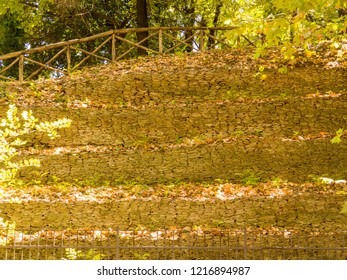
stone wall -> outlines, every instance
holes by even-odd
[[[23,109],[32,109],[35,116],[45,120],[54,120],[60,117],[67,117],[73,120],[71,128],[60,131],[61,137],[52,141],[46,137],[36,136],[31,143],[38,148],[30,151],[42,160],[42,171],[65,180],[84,179],[88,176],[101,178],[105,180],[128,179],[141,179],[147,181],[184,180],[235,179],[247,169],[261,174],[264,180],[276,177],[296,181],[306,181],[309,175],[322,175],[340,178],[347,178],[347,144],[333,145],[329,142],[338,128],[345,127],[347,119],[347,70],[343,68],[327,69],[310,64],[292,69],[287,75],[281,75],[274,69],[268,69],[266,73],[268,77],[264,82],[253,76],[258,66],[251,62],[245,64],[227,53],[219,56],[202,56],[180,59],[176,57],[163,59],[157,58],[141,61],[92,69],[84,73],[54,81],[40,82],[35,85],[35,92],[42,92],[42,96],[28,103],[19,98],[16,103]],[[32,85],[28,88],[9,86],[5,89],[27,97],[32,91]],[[0,106],[1,116],[7,111],[6,103]],[[20,174],[24,177],[30,177],[30,170],[25,170]]]
[[[66,180],[83,179],[87,177],[102,178],[110,181],[122,178],[126,180],[137,179],[149,182],[183,180],[194,181],[209,180],[218,178],[240,180],[240,175],[246,170],[253,170],[257,173],[262,174],[262,179],[267,180],[275,178],[280,178],[296,182],[308,180],[310,175],[323,176],[330,176],[334,178],[347,178],[347,144],[334,146],[327,140],[320,140],[285,142],[269,138],[265,139],[245,138],[226,143],[203,144],[194,146],[183,147],[179,146],[160,149],[148,149],[144,148],[130,149],[108,149],[102,152],[86,151],[47,156],[48,155],[38,156],[43,162],[42,171]]]
[[[173,201],[169,199],[153,200],[140,200],[112,201],[104,203],[79,201],[66,203],[62,202],[49,203],[45,202],[13,203],[1,203],[0,207],[3,217],[16,223],[18,228],[35,230],[44,228],[51,229],[82,228],[113,228],[118,225],[122,229],[135,228],[140,225],[152,228],[162,228],[166,226],[175,226],[180,228],[197,226],[208,227],[242,228],[246,226],[265,228],[270,228],[274,227],[311,230],[324,228],[325,232],[340,229],[346,230],[347,216],[338,214],[346,197],[333,195],[322,195],[316,191],[302,196],[295,195],[276,198],[261,197],[243,198],[228,200],[211,200],[201,201],[180,199]]]
[[[179,104],[138,107],[94,108],[96,107],[78,108],[36,107],[32,108],[36,117],[43,120],[52,120],[65,117],[69,118],[73,121],[71,128],[60,131],[61,137],[52,141],[47,138],[39,139],[44,144],[52,146],[105,145],[122,145],[126,147],[135,146],[141,143],[156,144],[180,144],[180,139],[205,138],[220,138],[248,136],[258,136],[276,138],[289,138],[298,133],[303,136],[310,134],[315,136],[321,132],[335,133],[337,129],[345,126],[347,119],[346,109],[347,99],[347,93],[337,97],[301,98],[264,101],[257,102],[245,101],[216,100],[208,102],[196,102],[188,104]],[[0,111],[3,116],[7,110],[7,106],[1,106]]]
[[[256,77],[257,67],[252,61],[246,62],[237,61],[237,57],[230,58],[226,55],[208,58],[204,61],[197,61],[199,57],[181,61],[176,61],[175,57],[159,65],[150,63],[131,68],[125,70],[116,68],[110,76],[110,68],[95,69],[87,75],[72,78],[63,85],[65,93],[72,98],[81,100],[87,97],[91,100],[98,100],[106,103],[119,102],[127,102],[134,106],[141,106],[149,104],[172,104],[173,101],[177,103],[216,100],[239,97],[246,98],[270,98],[304,96],[310,93],[346,90],[346,69],[337,68],[327,69],[320,65],[307,65],[290,70],[287,74],[281,76],[276,69],[270,69],[263,72],[268,76],[265,82]]]

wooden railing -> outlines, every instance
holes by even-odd
[[[71,40],[28,49],[3,55],[0,56],[0,79],[24,81],[33,79],[41,74],[46,77],[57,77],[69,74],[78,68],[83,64],[94,65],[97,63],[107,64],[118,60],[136,56],[138,49],[142,49],[146,51],[148,55],[156,55],[180,51],[204,51],[205,49],[230,48],[236,43],[240,43],[240,38],[243,37],[247,44],[254,44],[244,36],[229,35],[230,33],[238,27],[215,27],[211,28],[203,27],[149,27],[151,28],[123,29],[113,30],[84,38]],[[141,32],[148,32],[148,37],[138,42],[135,34]],[[229,33],[228,40],[226,36],[227,31]],[[143,43],[147,41],[147,45]]]

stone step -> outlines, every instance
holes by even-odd
[[[72,124],[70,128],[59,131],[60,137],[51,141],[48,137],[38,136],[32,141],[32,145],[41,144],[52,146],[109,145],[121,145],[128,147],[146,144],[146,145],[177,144],[186,141],[202,141],[244,136],[248,135],[253,136],[292,138],[294,136],[316,136],[322,133],[326,135],[332,135],[340,128],[344,128],[347,120],[347,93],[336,97],[299,98],[280,100],[262,100],[255,102],[233,102],[227,101],[197,102],[190,104],[180,104],[143,107],[135,107],[97,108],[93,107],[79,108],[32,107],[34,116],[42,120],[53,120],[66,117],[72,119]],[[0,114],[4,116],[7,106],[1,106]]]
[[[304,228],[308,230],[321,229],[323,224],[325,230],[345,229],[347,216],[339,214],[341,206],[345,199],[342,195],[322,195],[313,193],[300,196],[296,195],[272,198],[261,197],[249,198],[238,198],[226,201],[211,199],[202,201],[177,199],[144,200],[111,201],[106,203],[79,201],[59,202],[49,202],[5,203],[0,204],[1,215],[4,219],[16,223],[17,230],[63,229],[93,228],[104,229],[120,227],[122,229],[133,229],[141,226],[147,228],[183,227],[234,228],[252,227],[267,228],[285,228],[300,229]]]
[[[26,109],[32,109],[35,116],[47,122],[66,117],[72,119],[72,127],[60,131],[61,137],[52,141],[45,137],[37,137],[25,148],[56,147],[53,155],[40,155],[42,162],[41,172],[67,180],[82,179],[89,177],[99,177],[105,180],[130,179],[138,178],[147,181],[160,181],[181,180],[198,181],[218,178],[235,179],[237,175],[249,169],[261,174],[264,180],[276,177],[292,181],[306,181],[308,175],[326,175],[337,179],[346,178],[347,154],[346,144],[332,145],[330,139],[338,129],[345,127],[347,119],[347,69],[342,67],[329,68],[314,63],[306,62],[290,69],[286,75],[280,74],[274,65],[269,62],[263,73],[267,77],[263,81],[255,76],[263,62],[231,52],[212,53],[180,57],[165,57],[134,61],[94,68],[54,81],[45,81],[26,85],[8,84],[3,87],[4,102],[11,100]],[[88,150],[87,146],[106,146],[104,152]],[[7,107],[3,104],[0,110],[0,115],[4,117]],[[75,152],[63,153],[64,149],[75,149]],[[32,177],[23,171],[23,177]],[[17,95],[11,95],[12,89]]]
[[[136,106],[140,106],[152,103],[158,104],[171,102],[182,97],[192,101],[247,98],[282,97],[304,96],[310,93],[346,90],[347,70],[339,68],[329,69],[313,66],[290,69],[286,75],[279,74],[277,69],[269,69],[264,72],[267,77],[264,82],[254,75],[258,72],[255,64],[251,62],[247,65],[235,65],[231,62],[220,59],[219,64],[212,67],[207,62],[204,68],[185,67],[185,65],[172,65],[168,62],[165,69],[153,67],[152,69],[138,67],[138,69],[123,71],[114,70],[111,76],[112,69],[118,67],[112,65],[105,69],[94,69],[93,74],[73,77],[63,83],[65,95],[72,100],[76,99],[81,100],[87,99],[108,103],[129,103]]]
[[[50,176],[55,176],[65,181],[82,180],[89,178],[101,178],[108,181],[121,180],[136,180],[149,183],[158,182],[168,182],[177,180],[186,181],[207,181],[217,179],[225,179],[239,181],[246,175],[244,171],[249,170],[264,181],[276,178],[296,182],[303,182],[308,180],[310,175],[330,177],[336,179],[347,178],[347,143],[332,145],[328,139],[285,141],[279,138],[267,137],[245,137],[228,142],[221,141],[213,143],[186,145],[182,144],[162,146],[146,146],[129,149],[117,146],[113,147],[94,147],[88,146],[65,150],[61,148],[49,150],[40,154],[21,155],[25,158],[40,158],[42,165],[39,170],[28,169],[20,171],[22,178],[33,179],[37,177],[36,172]]]

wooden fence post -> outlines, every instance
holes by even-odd
[[[24,80],[24,55],[22,55],[24,54],[20,55],[19,64],[19,77],[18,75],[19,82],[23,82]]]
[[[112,54],[112,61],[114,62],[116,59],[116,40],[115,33],[113,33],[112,36],[112,52],[111,50]]]
[[[163,40],[162,42],[163,38],[163,32],[161,28],[159,31],[159,53],[162,54],[163,52]]]
[[[200,33],[199,48],[200,52],[203,52],[204,50],[204,37],[205,33],[204,30],[201,30]]]
[[[71,69],[71,56],[70,45],[67,45],[67,72],[69,76]]]
[[[120,258],[120,253],[119,255],[120,249],[120,244],[119,240],[120,242],[119,237],[120,233],[119,226],[117,226],[116,231],[117,231],[116,234],[116,260],[119,260]]]
[[[244,241],[243,247],[244,253],[243,251],[244,255],[244,260],[248,259],[247,258],[247,229],[245,225],[244,228]]]

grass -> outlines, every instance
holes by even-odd
[[[253,186],[259,184],[261,181],[261,174],[259,173],[257,173],[249,169],[248,169],[243,172],[243,173],[239,174],[241,173],[237,174],[241,177],[241,180],[242,184],[246,185],[250,185]]]

